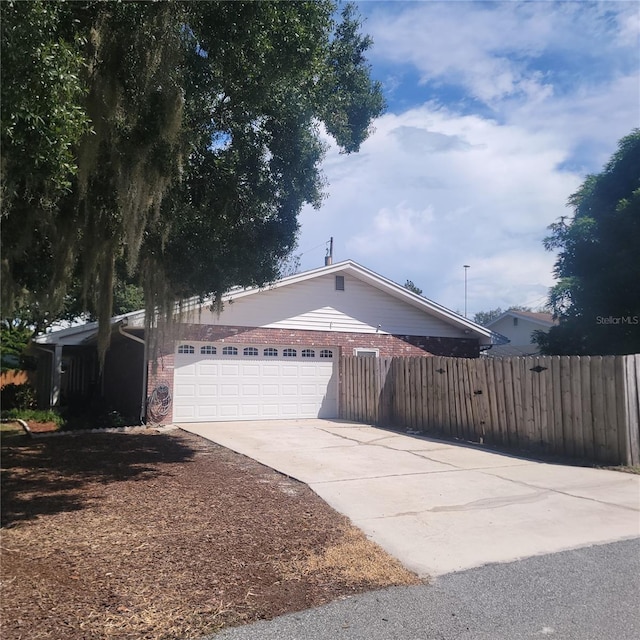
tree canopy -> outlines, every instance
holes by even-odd
[[[481,325],[485,326],[502,315],[507,311],[523,311],[528,312],[532,311],[531,307],[518,305],[508,307],[504,312],[500,307],[486,311],[477,312],[474,316],[473,321]]]
[[[417,286],[410,280],[406,280],[405,284],[403,286],[410,291],[411,291],[416,294],[422,296],[423,292],[422,289]]]
[[[490,322],[494,320],[503,314],[503,310],[499,307],[498,308],[492,309],[488,311],[481,311],[476,313],[473,318],[474,322],[483,326],[485,326]]]
[[[569,199],[568,205],[573,209],[573,218],[562,217],[550,227],[551,234],[544,240],[547,250],[559,250],[554,272],[558,282],[550,291],[549,303],[560,322],[545,335],[539,333],[536,338],[543,353],[565,355],[613,355],[640,352],[640,128],[619,141],[618,148],[601,173],[587,176],[580,188]]]
[[[278,277],[278,268],[295,247],[299,211],[306,202],[320,207],[324,185],[319,166],[324,154],[323,132],[331,135],[346,154],[358,150],[384,106],[380,84],[372,80],[365,55],[371,44],[352,5],[346,5],[338,18],[334,1],[282,2],[47,2],[2,2],[2,163],[0,169],[2,204],[2,317],[11,317],[25,308],[37,309],[41,317],[57,317],[67,305],[95,314],[100,322],[100,351],[107,348],[116,284],[142,286],[147,310],[172,311],[175,302],[191,296],[219,296],[231,286],[263,284]]]

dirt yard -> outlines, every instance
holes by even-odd
[[[2,433],[2,552],[1,635],[4,640],[37,639],[83,640],[195,638],[222,628],[299,610],[368,590],[393,585],[420,582],[305,486],[238,454],[182,431],[159,432],[142,429],[131,432],[32,439],[20,433]]]

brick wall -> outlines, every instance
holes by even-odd
[[[162,424],[171,423],[173,418],[172,411],[173,404],[172,397],[174,390],[174,352],[161,354],[156,361],[148,363],[147,390],[147,423]]]
[[[179,341],[220,342],[243,345],[260,344],[290,346],[331,347],[339,349],[339,355],[354,355],[354,348],[378,348],[380,357],[417,356],[428,356],[435,355],[465,357],[478,357],[479,353],[478,341],[474,339],[465,339],[379,334],[364,334],[268,328],[258,328],[192,324],[184,324],[179,329]],[[149,410],[151,421],[162,423],[172,422],[171,406],[165,415],[160,415],[166,406],[165,386],[173,395],[175,342],[169,341],[163,347],[156,363],[149,366],[148,387],[148,395],[151,399]]]

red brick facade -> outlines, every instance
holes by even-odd
[[[462,357],[479,357],[479,342],[474,339],[442,338],[422,336],[400,336],[377,333],[364,334],[341,332],[328,332],[304,330],[224,326],[214,325],[186,324],[181,326],[177,341],[224,342],[241,345],[258,344],[288,346],[333,347],[339,350],[339,355],[354,355],[354,348],[378,348],[380,357],[417,356],[429,356],[436,355]],[[155,366],[149,366],[148,387],[148,396],[151,400],[148,409],[149,421],[159,423],[170,423],[172,419],[172,407],[166,407],[165,386],[173,395],[175,342],[171,341],[165,344]]]

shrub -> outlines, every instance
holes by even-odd
[[[27,383],[22,384],[9,384],[4,386],[0,391],[0,402],[3,409],[35,409],[37,403],[34,389]]]
[[[17,409],[15,408],[10,410],[3,410],[1,414],[3,419],[21,419],[27,422],[30,421],[43,423],[52,422],[61,427],[64,423],[64,418],[56,412],[52,410]]]

